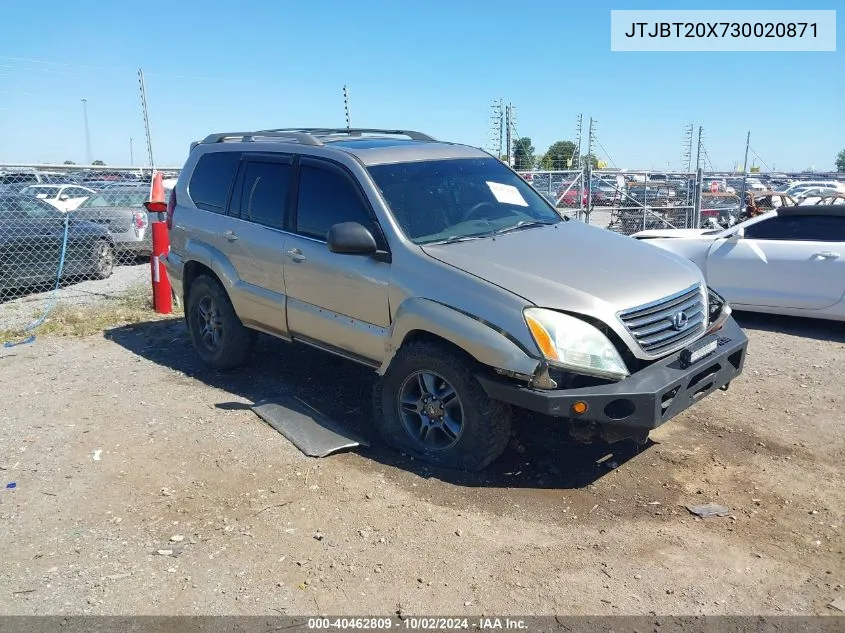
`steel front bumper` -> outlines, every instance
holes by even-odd
[[[679,352],[660,360],[619,382],[586,388],[562,390],[548,390],[534,389],[495,378],[477,376],[489,396],[493,399],[551,416],[564,417],[593,422],[651,429],[656,428],[717,389],[724,388],[741,372],[744,364],[748,339],[731,316],[720,330],[700,341],[718,340],[717,350],[685,368]],[[577,402],[587,403],[587,411],[577,416],[572,407]]]

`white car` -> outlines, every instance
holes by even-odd
[[[96,192],[87,188],[75,185],[31,185],[21,190],[19,194],[24,195],[32,196],[45,201],[57,209],[66,212],[75,210],[76,208]]]
[[[816,181],[799,181],[792,184],[783,191],[794,198],[801,195],[803,191],[819,187],[832,188],[842,193],[845,193],[845,183],[833,180],[820,180]]]
[[[631,236],[693,261],[702,271],[709,285],[724,296],[734,308],[741,310],[820,318],[845,321],[845,205],[782,207],[723,230],[684,229],[642,231]]]
[[[822,199],[830,197],[840,193],[835,188],[827,187],[816,187],[802,190],[797,198],[798,204],[806,206],[819,204]]]

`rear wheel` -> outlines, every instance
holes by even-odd
[[[490,399],[474,376],[474,362],[444,345],[427,342],[417,342],[401,347],[385,376],[377,382],[374,391],[374,405],[376,424],[384,440],[393,447],[419,457],[428,462],[448,467],[477,471],[494,461],[505,449],[510,435],[511,413],[508,406]]]
[[[245,327],[238,317],[225,290],[219,281],[206,275],[195,278],[188,289],[185,314],[191,338],[197,353],[204,362],[218,369],[228,369],[243,364],[252,351],[256,338],[256,332]]]
[[[97,240],[92,247],[91,260],[91,272],[93,277],[97,279],[107,279],[112,275],[115,261],[115,252],[113,246],[105,240]]]

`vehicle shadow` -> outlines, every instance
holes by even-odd
[[[146,359],[251,402],[279,395],[295,396],[368,441],[370,445],[358,447],[356,451],[365,458],[428,478],[434,478],[460,486],[556,489],[584,487],[650,447],[651,442],[642,448],[626,441],[610,445],[603,442],[587,445],[579,444],[569,439],[564,425],[556,419],[519,410],[515,411],[513,438],[502,457],[481,473],[469,473],[436,467],[402,454],[384,445],[372,425],[371,392],[376,375],[371,369],[302,345],[292,345],[267,336],[260,336],[253,358],[247,365],[229,372],[217,371],[204,365],[194,351],[183,320],[173,319],[127,325],[108,330],[105,338]],[[226,410],[247,409],[250,405],[221,398],[215,407]],[[256,415],[255,424],[265,423]],[[288,441],[280,434],[280,441]]]
[[[845,323],[835,321],[751,312],[740,312],[734,311],[733,315],[739,325],[744,329],[758,330],[781,333],[823,341],[845,343]]]

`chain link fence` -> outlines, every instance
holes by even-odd
[[[56,305],[91,304],[117,297],[134,286],[149,282],[149,257],[152,245],[150,218],[143,204],[149,198],[152,170],[141,168],[109,167],[101,165],[38,165],[0,164],[0,330],[33,330]],[[167,170],[164,177],[177,178],[179,170]]]

